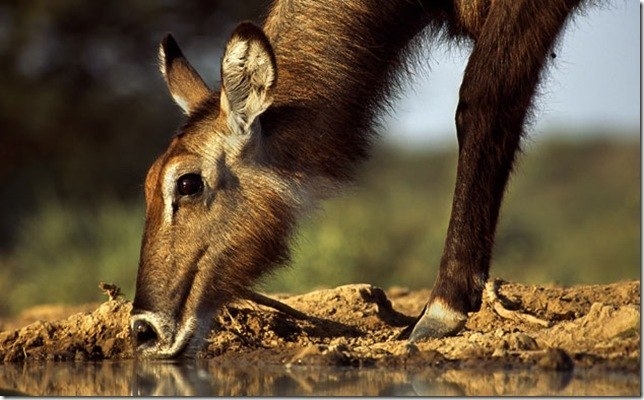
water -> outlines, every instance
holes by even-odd
[[[130,360],[107,362],[57,362],[0,364],[0,395],[22,394],[55,396],[70,395],[126,396],[152,395],[175,396],[183,395],[204,396],[298,396],[323,395],[346,396],[367,395],[371,396],[434,395],[640,395],[640,373],[609,373],[600,371],[578,370],[567,372],[549,372],[529,370],[506,370],[496,371],[474,370],[437,370],[431,367],[419,372],[400,370],[316,367],[302,367],[235,365],[223,365],[213,360],[202,360],[189,363],[154,362]]]

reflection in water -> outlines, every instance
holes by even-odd
[[[81,362],[58,362],[15,364],[0,364],[0,392],[8,395],[20,393],[55,396],[63,395],[142,396],[162,395],[167,396],[213,396],[217,395],[234,396],[248,395],[261,396],[281,396],[328,395],[343,396],[366,395],[374,396],[431,395],[453,396],[474,395],[640,395],[640,377],[638,373],[610,373],[603,371],[580,370],[565,373],[528,370],[502,370],[496,371],[474,370],[437,370],[431,367],[418,373],[401,370],[304,367],[224,365],[212,360],[202,360],[189,363],[130,361],[93,363]]]

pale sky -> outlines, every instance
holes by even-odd
[[[588,8],[585,15],[578,15],[566,30],[557,49],[554,67],[550,69],[537,101],[536,121],[529,131],[532,140],[555,128],[573,131],[590,130],[606,127],[637,132],[640,124],[640,2],[635,0],[613,0],[605,2],[601,7]],[[441,47],[429,53],[428,64],[430,70],[419,74],[409,82],[401,99],[395,103],[395,112],[385,119],[384,130],[386,139],[399,143],[415,146],[421,145],[456,144],[454,115],[458,99],[458,90],[469,52],[455,48],[450,50]]]

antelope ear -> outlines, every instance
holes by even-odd
[[[181,107],[185,114],[189,114],[196,109],[199,104],[210,95],[210,90],[199,75],[190,64],[184,56],[172,35],[167,34],[160,44],[159,51],[159,68],[166,82],[170,92],[175,102]]]
[[[246,22],[239,25],[232,34],[227,44],[221,67],[221,79],[222,83],[221,98],[221,110],[227,114],[227,121],[230,128],[235,134],[246,134],[250,132],[253,123],[258,116],[269,107],[272,102],[272,92],[276,82],[277,74],[275,56],[269,41],[263,31],[258,27],[250,23]]]

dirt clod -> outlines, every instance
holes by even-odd
[[[122,296],[121,290],[117,285],[103,282],[100,282],[98,286],[106,295],[108,295],[109,300],[114,300],[119,297]]]

